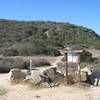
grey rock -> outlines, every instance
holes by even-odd
[[[47,76],[53,81],[56,77],[56,69],[57,71],[56,67],[51,68],[45,70],[45,72],[44,70],[42,74]]]
[[[37,70],[32,70],[31,73],[31,78],[32,82],[33,82],[37,83],[41,81],[41,79],[40,74],[41,76],[41,71]]]
[[[8,80],[24,80],[29,73],[28,70],[24,69],[11,69],[9,75]]]

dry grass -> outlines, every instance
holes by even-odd
[[[7,89],[0,89],[0,96],[2,96],[6,95],[7,91],[8,93]]]
[[[32,66],[35,67],[41,67],[46,66],[50,66],[50,62],[47,60],[43,58],[39,58],[37,59],[33,59],[32,62]]]

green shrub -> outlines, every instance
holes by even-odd
[[[19,49],[19,55],[22,56],[28,56],[41,55],[54,56],[59,56],[60,54],[60,52],[56,49],[52,47],[49,47],[42,45],[39,44],[39,45],[27,48],[25,48]]]
[[[31,48],[23,48],[19,49],[19,56],[32,56],[33,54],[33,48],[29,47]]]
[[[17,58],[16,59],[10,58],[0,58],[0,73],[5,73],[10,71],[10,69],[18,68],[21,69],[25,68],[25,69],[29,67],[29,64],[22,60],[23,59]]]
[[[20,51],[14,50],[8,50],[4,51],[3,55],[8,56],[14,56],[21,55],[25,56],[38,55],[58,55],[58,51],[53,49],[48,50],[48,47],[55,47],[55,48],[59,47],[63,47],[67,44],[69,44],[72,46],[77,46],[77,48],[95,48],[100,49],[100,36],[98,35],[92,30],[85,27],[73,25],[74,24],[64,23],[60,23],[52,22],[46,21],[48,22],[42,21],[31,21],[27,22],[23,21],[14,21],[1,19],[0,22],[0,53],[5,49],[10,47],[11,45],[15,45],[16,48],[17,46],[22,48]],[[26,48],[23,48],[23,46],[26,45]],[[30,48],[27,47],[30,46]],[[17,45],[16,44],[17,42]],[[31,50],[28,50],[29,49]]]
[[[45,87],[43,83],[42,82],[34,83],[34,82],[30,84],[31,88],[39,88],[37,89],[41,88],[44,88]]]
[[[91,53],[85,50],[83,50],[83,51],[80,55],[81,62],[93,62],[94,60]]]
[[[7,92],[7,90],[5,89],[0,89],[0,96],[4,96]]]
[[[47,55],[54,56],[59,56],[60,54],[60,52],[56,49],[52,47],[47,47]]]
[[[18,50],[14,49],[5,49],[7,50],[3,51],[3,56],[18,56],[19,54]]]
[[[39,67],[50,66],[50,64],[47,60],[42,58],[37,58],[39,59],[33,59],[32,62],[32,66],[35,67]]]

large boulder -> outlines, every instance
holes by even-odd
[[[11,69],[9,75],[8,80],[23,80],[27,77],[26,76],[30,74],[29,70],[23,69]]]
[[[88,73],[86,72],[81,72],[81,81],[87,81],[88,79]]]
[[[81,81],[87,81],[88,79],[88,72],[84,71],[81,71],[80,73],[81,77]],[[78,80],[79,80],[80,75],[79,77],[79,71],[75,71],[74,75],[75,73],[75,79]]]
[[[40,75],[42,74],[40,70],[32,70],[31,73],[31,78],[32,82],[33,82],[37,83],[41,81],[41,79]]]
[[[47,69],[45,71],[44,70],[42,74],[47,76],[52,80],[54,80],[56,77],[56,67]]]
[[[64,75],[61,73],[57,72],[57,68],[55,67],[51,67],[53,68],[46,69],[45,72],[44,70],[42,74],[47,76],[53,81],[57,78],[61,78],[62,77],[63,79]]]
[[[81,72],[87,72],[89,76],[90,75],[92,74],[91,70],[87,67],[85,67],[81,69]]]
[[[50,76],[50,71],[51,71],[51,73],[54,73],[52,72],[53,70],[46,69],[44,71],[41,71],[41,70],[33,70],[31,71],[31,82],[33,82],[33,83],[39,83],[40,82],[44,83],[45,86],[45,84],[48,85],[48,87],[51,87],[51,84],[53,82],[50,77],[53,77],[53,76]],[[49,76],[50,76],[50,77]]]
[[[66,66],[64,62],[61,62],[57,64],[57,71],[58,71],[63,74],[65,75],[66,71],[65,66]]]
[[[64,75],[58,72],[57,71],[56,67],[50,67],[52,68],[47,68],[43,70],[40,69],[42,68],[38,69],[31,70],[21,69],[11,69],[9,76],[9,80],[21,80],[25,82],[25,81],[29,80],[34,83],[45,82],[47,82],[49,85],[50,87],[52,82],[53,84],[55,81],[55,79],[62,78],[64,77]]]

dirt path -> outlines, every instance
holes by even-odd
[[[16,84],[18,85],[13,85],[7,80],[8,74],[0,74],[0,88],[4,88],[7,89],[8,92],[6,92],[8,93],[2,96],[0,96],[0,100],[100,100],[100,87],[86,88],[81,88],[73,86],[62,86],[51,88],[35,89],[33,88],[32,90],[28,85]]]
[[[51,63],[53,66],[57,66],[57,63],[61,62],[61,61],[64,56],[60,56],[56,57],[55,61],[51,61],[53,62]]]
[[[100,59],[100,50],[92,49],[85,49],[88,50],[91,54],[92,52],[93,57],[98,58]]]

